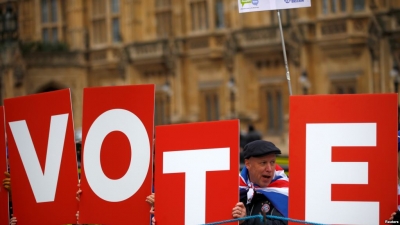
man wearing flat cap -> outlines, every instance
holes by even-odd
[[[258,140],[249,143],[244,147],[243,152],[245,160],[245,166],[240,174],[240,202],[236,204],[232,211],[233,218],[241,218],[254,215],[263,215],[264,221],[257,218],[242,220],[238,224],[245,225],[287,225],[287,221],[280,219],[288,216],[288,189],[289,181],[282,168],[276,164],[276,155],[281,153],[280,149],[275,146],[272,142],[262,140]],[[272,218],[267,216],[275,216]]]

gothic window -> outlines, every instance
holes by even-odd
[[[328,15],[328,0],[322,0],[322,14],[326,15],[327,13]]]
[[[337,1],[335,0],[330,0],[330,4],[331,2],[330,7],[330,12],[332,13],[336,13],[337,9]]]
[[[217,29],[219,28],[223,28],[225,27],[224,12],[224,7],[223,0],[216,0],[215,5],[215,23],[216,21],[215,25]]]
[[[65,32],[65,10],[64,5],[62,0],[41,0],[40,4],[41,14],[41,30],[42,38],[43,42],[50,43],[48,42],[54,43],[60,41],[62,36]],[[62,14],[61,16],[58,14]]]
[[[347,11],[346,4],[347,0],[340,0],[340,8],[341,12],[346,12]]]
[[[322,0],[322,14],[324,15],[340,13],[344,13],[347,11],[346,4],[346,0]]]
[[[119,0],[111,0],[111,12],[114,13],[119,13],[120,9]]]
[[[282,88],[280,85],[270,85],[262,88],[261,93],[261,102],[262,114],[264,115],[267,132],[271,134],[281,134],[284,130],[284,101],[283,97]]]
[[[192,0],[190,3],[191,23],[192,27],[192,31],[199,31],[206,30],[209,28],[208,21],[208,16],[207,1],[205,0]]]
[[[171,0],[157,0],[155,1],[156,5],[156,16],[157,30],[157,34],[159,38],[163,38],[167,37],[172,34],[172,15]]]
[[[111,13],[110,17],[111,21],[112,42],[115,43],[121,42],[120,22],[120,1],[118,0],[111,0],[111,8]]]
[[[331,86],[331,93],[334,94],[356,94],[357,92],[356,85],[356,81],[355,79],[351,79],[349,80],[338,80],[332,81]]]
[[[101,44],[105,44],[110,42],[117,43],[121,41],[120,22],[120,0],[92,0],[92,14],[91,18],[92,26],[92,42],[94,45]],[[111,40],[108,39],[108,34],[110,33]]]
[[[270,132],[277,133],[281,132],[283,129],[283,109],[282,98],[282,94],[280,90],[276,90],[274,91],[267,91],[267,95],[268,113],[268,129]]]
[[[92,0],[92,23],[93,35],[91,35],[93,38],[93,44],[97,44],[106,43],[106,14],[106,1],[108,0]]]
[[[358,11],[364,11],[365,9],[365,0],[353,0],[353,10],[357,12]]]
[[[121,41],[120,32],[120,23],[119,18],[113,18],[112,21],[112,38],[114,43],[117,43]]]
[[[201,92],[201,102],[202,116],[201,120],[204,121],[211,121],[218,120],[219,118],[219,98],[218,91],[213,89],[214,90],[205,90]]]

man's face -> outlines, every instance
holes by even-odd
[[[252,182],[258,185],[262,188],[264,188],[268,186],[271,182],[274,176],[275,171],[275,167],[276,155],[274,154],[270,154],[259,157],[249,157],[251,158],[245,160],[245,165],[249,172],[250,180]]]

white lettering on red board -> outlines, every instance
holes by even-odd
[[[205,224],[206,194],[206,172],[211,171],[222,171],[230,169],[230,148],[214,148],[208,149],[185,150],[166,152],[163,153],[163,174],[180,173],[185,173],[185,224]]]
[[[48,142],[44,172],[42,171],[30,133],[27,124],[25,120],[9,122],[10,128],[16,143],[18,150],[35,198],[38,203],[45,202],[50,202],[54,201],[58,180],[63,150],[68,119],[69,114],[63,114],[59,115],[53,115],[51,118]]]
[[[149,138],[145,127],[141,120],[133,113],[127,110],[121,109],[112,109],[101,114],[92,124],[87,134],[84,145],[83,158],[84,171],[89,185],[96,195],[106,201],[113,202],[119,202],[128,199],[137,192],[142,185],[148,173],[150,160],[150,147]],[[106,136],[113,131],[118,131],[125,134],[129,141],[131,149],[131,158],[128,170],[120,179],[109,179],[104,173],[101,164],[100,158],[101,146]],[[116,154],[118,154],[118,149],[115,149]]]
[[[329,123],[324,124],[306,124],[306,194],[305,198],[306,210],[305,220],[310,221],[316,221],[328,224],[379,224],[379,202],[363,201],[331,201],[332,192],[331,188],[332,184],[368,184],[368,162],[332,162],[332,147],[347,146],[376,146],[377,134],[377,130],[376,123]],[[372,151],[369,147],[366,151]]]

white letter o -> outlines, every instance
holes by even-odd
[[[110,202],[119,202],[127,199],[134,195],[144,182],[148,171],[150,160],[150,145],[148,136],[144,124],[136,115],[129,111],[122,109],[112,109],[101,114],[93,123],[89,130],[84,144],[83,159],[84,171],[89,185],[96,194],[101,198]],[[102,144],[106,136],[112,131],[119,131],[125,134],[129,141],[131,149],[131,159],[128,170],[124,176],[116,180],[108,178],[104,173],[101,166],[100,153]],[[114,150],[118,153],[118,148]]]

